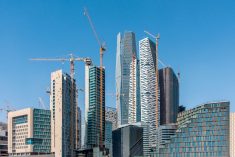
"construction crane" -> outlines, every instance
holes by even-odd
[[[7,121],[8,119],[8,113],[12,111],[16,111],[15,110],[14,108],[10,108],[8,104],[6,107],[7,108],[0,108],[1,113],[2,112],[6,112],[7,116],[6,114]]]
[[[59,61],[63,62],[68,61],[70,62],[70,67],[71,85],[71,91],[75,91],[74,88],[74,83],[75,65],[75,61],[81,61],[85,63],[87,65],[92,65],[92,62],[90,58],[86,58],[74,57],[73,54],[70,54],[70,58],[34,58],[29,60],[36,61]],[[73,138],[74,132],[74,116],[76,119],[76,111],[77,111],[74,105],[74,98],[76,94],[74,93],[76,92],[71,92],[70,97],[70,105],[71,110],[70,119],[70,144],[72,152],[71,151],[71,156],[73,157],[74,155],[74,136]],[[75,111],[75,117],[74,114],[74,109]]]
[[[100,60],[100,130],[99,143],[100,147],[103,147],[103,124],[102,126],[103,120],[103,115],[102,117],[103,111],[103,106],[102,108],[103,100],[103,54],[105,50],[106,52],[106,49],[103,43],[100,42],[99,38],[92,21],[90,16],[86,8],[84,8],[84,14],[88,19],[90,25],[94,35],[97,41],[99,46]]]
[[[75,71],[74,67],[75,65],[74,66],[75,63],[73,62],[77,61],[81,61],[85,63],[87,65],[92,65],[92,63],[91,59],[87,57],[87,58],[74,57],[73,54],[70,54],[70,58],[33,58],[29,60],[36,61],[58,61],[62,62],[69,61],[70,63],[70,75],[73,80],[74,78],[74,71]]]
[[[159,108],[159,104],[158,100],[159,94],[159,84],[158,86],[159,81],[158,66],[158,44],[159,44],[158,42],[160,38],[160,34],[158,34],[155,36],[148,32],[149,31],[144,31],[144,32],[156,40],[156,90],[155,88],[156,92],[156,112],[158,115],[156,115],[156,125],[157,129],[160,124],[158,123],[160,122],[159,119],[160,121],[159,117],[159,111],[160,113]]]
[[[41,108],[46,109],[45,105],[41,97],[38,97],[39,105]]]

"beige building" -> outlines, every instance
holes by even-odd
[[[235,157],[235,113],[230,113],[230,157]]]
[[[31,108],[27,108],[27,109],[18,110],[18,111],[9,112],[8,115],[8,150],[9,156],[21,156],[41,154],[50,154],[50,110],[35,109]]]
[[[51,86],[50,99],[51,121],[51,152],[57,157],[73,157],[74,155],[74,150],[76,146],[76,110],[77,103],[76,92],[76,87],[75,80],[71,79],[70,75],[62,73],[62,69],[57,71],[51,73]]]

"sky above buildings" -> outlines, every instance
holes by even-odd
[[[131,31],[135,31],[137,41],[145,37],[144,30],[147,30],[153,34],[160,33],[161,37],[159,44],[159,57],[165,64],[170,66],[174,69],[176,73],[180,72],[181,76],[180,83],[180,104],[190,108],[209,101],[228,100],[231,102],[231,111],[235,112],[235,76],[234,72],[235,66],[235,2],[231,0],[197,0],[193,1],[183,0],[128,0],[91,1],[61,0],[53,0],[49,1],[43,0],[26,0],[22,1],[14,0],[10,1],[4,0],[0,0],[0,69],[1,73],[0,82],[0,108],[4,108],[19,109],[29,107],[40,107],[38,99],[40,96],[49,110],[49,96],[45,91],[50,85],[50,73],[58,69],[62,69],[66,72],[69,72],[69,63],[51,62],[43,62],[29,61],[29,58],[42,57],[52,58],[59,57],[69,57],[70,52],[79,57],[91,57],[95,64],[99,65],[99,47],[92,32],[87,19],[83,14],[83,7],[87,7],[97,31],[101,39],[106,42],[107,50],[104,55],[104,63],[106,70],[106,94],[106,105],[115,107],[115,96],[111,95],[115,93],[115,68],[116,46],[116,36],[118,32]],[[75,75],[78,87],[84,89],[84,63],[76,63],[75,70]],[[79,106],[84,110],[84,93],[79,92]],[[0,121],[6,121],[6,113],[0,110]]]

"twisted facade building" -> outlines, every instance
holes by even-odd
[[[140,89],[141,109],[141,121],[144,122],[149,125],[149,147],[151,148],[156,147],[156,127],[157,129],[159,123],[158,121],[159,117],[159,113],[157,113],[159,106],[156,106],[156,58],[156,54],[155,43],[153,42],[148,38],[143,39],[139,41],[140,62]],[[143,155],[149,155],[147,154],[143,153],[145,154]]]

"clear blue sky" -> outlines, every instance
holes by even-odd
[[[235,67],[235,1],[209,0],[196,0],[192,1],[184,0],[118,0],[95,1],[61,0],[9,0],[0,0],[0,69],[1,73],[0,82],[0,108],[4,108],[9,104],[16,109],[28,107],[38,107],[38,96],[42,98],[49,109],[49,97],[45,92],[46,88],[50,85],[50,72],[61,68],[69,73],[69,63],[62,64],[55,62],[32,62],[27,59],[34,57],[66,57],[70,53],[74,53],[76,56],[85,57],[89,56],[94,60],[95,64],[99,64],[99,48],[93,35],[87,20],[83,15],[83,7],[87,6],[96,28],[99,35],[106,43],[108,49],[104,56],[104,64],[106,68],[106,92],[115,93],[115,68],[116,36],[118,32],[123,32],[126,30],[134,31],[138,40],[145,37],[144,30],[161,34],[159,49],[159,56],[166,64],[172,66],[176,72],[180,71],[181,75],[180,88],[180,103],[190,108],[208,101],[221,100],[227,100],[231,101],[231,111],[235,111],[235,75],[234,71]],[[76,63],[76,78],[81,89],[84,88],[84,63]],[[106,105],[111,106],[115,106],[115,98],[110,96],[106,98]],[[79,106],[84,109],[84,93],[80,93],[79,100]],[[0,111],[0,121],[6,121],[6,114]]]

